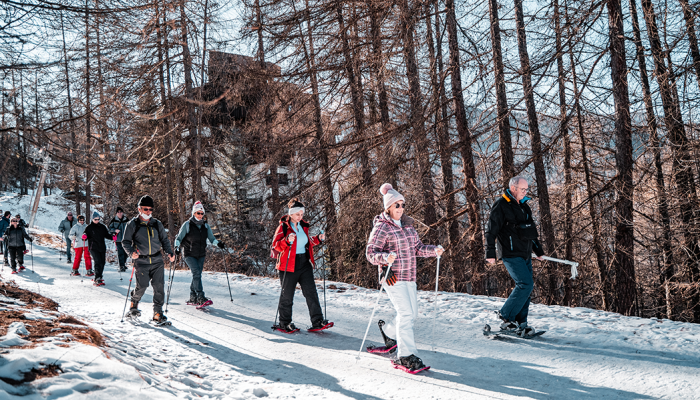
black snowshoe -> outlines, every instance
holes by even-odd
[[[414,374],[424,370],[431,368],[424,365],[421,359],[416,356],[412,354],[409,356],[403,357],[399,357],[399,359],[392,362],[395,368],[404,370],[406,372]]]

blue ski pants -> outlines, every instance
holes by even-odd
[[[512,258],[502,258],[504,264],[510,275],[515,282],[515,287],[504,304],[501,310],[501,316],[509,321],[513,321],[519,323],[527,322],[528,312],[530,301],[530,296],[534,286],[532,263],[531,259],[525,259],[521,257],[514,257]]]

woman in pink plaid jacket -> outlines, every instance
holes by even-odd
[[[422,243],[413,225],[414,220],[404,214],[405,198],[386,182],[380,188],[380,192],[383,196],[384,212],[374,218],[374,225],[366,249],[366,256],[369,262],[380,267],[381,276],[386,275],[385,288],[396,311],[395,320],[385,326],[384,331],[387,336],[395,336],[398,344],[398,353],[399,359],[396,363],[412,371],[418,370],[425,367],[417,354],[413,326],[418,314],[416,276],[416,257],[430,257],[439,256],[444,252],[441,246],[426,245]]]

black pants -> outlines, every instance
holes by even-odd
[[[313,274],[313,268],[309,260],[308,254],[298,254],[295,259],[295,268],[294,272],[279,271],[282,288],[281,297],[279,307],[279,320],[282,325],[291,323],[292,319],[293,299],[297,283],[301,285],[302,292],[306,300],[312,324],[323,319],[323,313],[321,308]]]
[[[95,250],[90,250],[90,254],[92,258],[93,266],[95,273],[95,279],[103,279],[103,273],[106,260],[106,252]]]
[[[4,250],[3,256],[4,254],[4,261],[6,265],[8,262],[8,255],[9,251],[7,243],[7,239],[2,242],[2,246]]]
[[[118,260],[120,269],[124,269],[126,265],[126,263],[128,256],[122,245],[122,242],[116,242],[116,246],[118,254]]]
[[[158,311],[162,311],[162,307],[164,303],[165,292],[164,291],[164,263],[161,255],[156,258],[151,256],[151,263],[148,263],[148,259],[141,261],[137,258],[134,263],[136,279],[136,287],[132,292],[131,297],[133,301],[139,302],[144,294],[150,283],[153,287],[153,308],[154,312]]]
[[[20,266],[24,264],[24,247],[9,247],[6,251],[5,255],[9,252],[11,262],[11,266],[12,270],[16,270],[18,261]]]

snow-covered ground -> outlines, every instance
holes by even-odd
[[[190,274],[186,271],[176,271],[168,311],[172,327],[156,328],[146,323],[151,317],[151,288],[141,302],[142,323],[120,322],[130,275],[120,277],[113,263],[106,266],[106,287],[93,287],[89,280],[69,276],[69,268],[55,250],[34,245],[35,274],[28,271],[11,277],[21,286],[59,302],[61,311],[83,319],[105,336],[109,345],[103,350],[112,358],[99,357],[94,347],[84,354],[82,372],[67,372],[56,377],[37,380],[31,386],[48,398],[181,398],[246,399],[265,397],[285,399],[329,398],[380,399],[508,399],[513,398],[554,399],[648,398],[697,399],[700,389],[700,325],[662,320],[634,318],[590,309],[532,305],[530,323],[548,332],[540,339],[526,340],[514,338],[488,339],[480,332],[485,323],[497,325],[493,313],[504,299],[441,292],[438,297],[439,313],[433,334],[433,293],[419,292],[420,314],[415,327],[420,356],[432,370],[414,376],[392,368],[388,358],[363,352],[359,361],[355,359],[378,291],[330,281],[339,289],[327,290],[327,317],[337,325],[326,332],[288,335],[271,331],[279,293],[279,280],[230,275],[232,302],[224,273],[204,273],[205,293],[215,301],[208,313],[184,304],[189,294]],[[367,343],[382,343],[375,320],[394,316],[390,303],[383,293]],[[298,289],[294,308],[295,324],[303,328],[310,324],[305,303]],[[11,350],[15,358],[43,357],[32,350]],[[10,277],[6,268],[2,278]]]
[[[49,196],[42,196],[40,200],[36,219],[33,224],[36,228],[57,233],[60,222],[65,219],[68,211],[74,211],[74,203],[66,199],[59,194],[53,194]],[[27,195],[22,196],[12,192],[0,192],[0,204],[3,211],[11,211],[12,215],[20,214],[27,224],[29,224],[31,215],[31,207],[34,201],[34,197]]]

